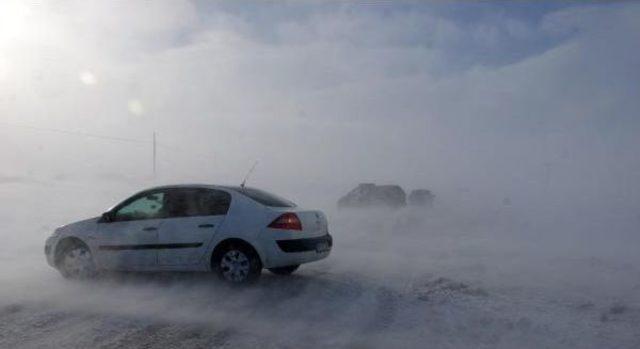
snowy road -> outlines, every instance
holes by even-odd
[[[10,214],[6,210],[4,219],[9,223],[2,233],[8,243],[2,247],[0,273],[0,348],[119,348],[142,347],[186,348],[217,347],[243,348],[258,347],[304,347],[386,348],[390,347],[475,348],[640,348],[640,270],[633,244],[590,243],[591,248],[580,248],[573,238],[563,239],[551,234],[530,234],[532,228],[521,228],[515,221],[462,219],[451,212],[332,213],[332,231],[336,239],[335,249],[329,259],[304,266],[292,277],[277,277],[265,271],[259,285],[245,289],[228,288],[205,274],[113,274],[89,283],[65,281],[43,261],[42,244],[45,234],[33,234],[38,229],[44,229],[56,212]]]
[[[639,344],[637,321],[640,317],[637,307],[602,300],[537,298],[489,290],[446,278],[418,278],[407,284],[395,282],[393,288],[376,281],[360,279],[356,273],[326,273],[319,263],[290,278],[280,278],[266,275],[258,287],[245,290],[230,289],[216,284],[206,275],[115,275],[91,284],[66,283],[53,273],[27,286],[11,300],[4,297],[0,315],[0,347],[14,348],[93,347],[116,348],[137,347],[299,347],[304,345],[314,347],[388,347],[392,346],[453,348],[468,347],[538,348],[542,347],[633,348]]]

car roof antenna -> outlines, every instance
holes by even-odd
[[[244,179],[239,187],[244,188],[247,180],[254,170],[258,163],[258,161],[255,161],[253,165],[248,172],[244,178]]]

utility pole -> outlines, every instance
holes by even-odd
[[[153,131],[153,145],[152,149],[153,153],[153,177],[155,180],[156,176],[156,160],[157,154],[156,135],[156,131]]]

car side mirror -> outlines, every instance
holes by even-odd
[[[112,221],[112,218],[110,212],[104,212],[101,216],[100,222],[103,223],[108,223]]]

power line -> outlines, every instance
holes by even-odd
[[[153,142],[151,141],[120,137],[88,133],[80,131],[68,130],[57,129],[55,128],[39,127],[27,125],[16,124],[4,122],[0,122],[1,125],[32,130],[72,135],[101,139],[116,141],[119,141],[135,143],[141,143],[148,144]]]
[[[153,136],[151,140],[145,140],[113,136],[89,133],[81,131],[59,129],[55,128],[42,127],[4,122],[0,121],[0,125],[43,132],[48,132],[71,135],[83,137],[93,138],[114,141],[142,144],[152,144],[152,150],[153,172],[155,177],[157,164],[156,163],[158,148],[166,149],[182,153],[187,153],[193,156],[210,161],[213,159],[208,153],[207,155],[178,147],[171,146],[157,140],[156,131],[153,132]]]

